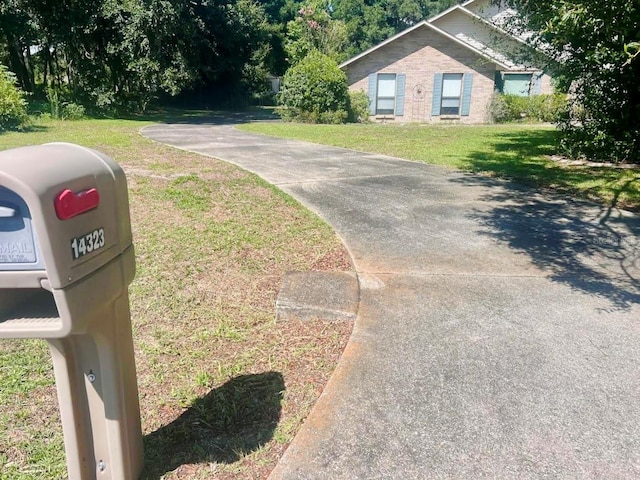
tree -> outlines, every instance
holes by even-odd
[[[23,46],[33,44],[36,36],[33,26],[29,21],[29,16],[22,1],[18,0],[5,0],[0,3],[0,30],[5,52],[4,58],[2,64],[9,65],[16,76],[18,83],[23,90],[29,92],[33,91],[34,85],[33,71],[30,64],[30,50]]]
[[[528,31],[527,37],[530,44],[550,55],[553,61],[549,63],[555,74],[571,85],[571,93],[574,99],[574,106],[560,126],[564,134],[563,144],[570,156],[621,162],[639,162],[640,148],[640,59],[638,55],[640,43],[640,2],[625,0],[611,0],[607,2],[556,0],[509,0],[510,4],[519,11],[522,21],[510,23],[509,27],[519,32]]]
[[[338,61],[344,58],[344,52],[348,41],[346,28],[344,23],[331,17],[331,7],[321,0],[315,0],[303,4],[298,12],[298,16],[287,24],[287,31],[285,43],[285,48],[290,64],[294,64],[301,60],[313,51],[318,51]]]
[[[19,128],[25,125],[28,120],[26,108],[26,103],[23,92],[18,89],[15,84],[16,83],[14,75],[7,71],[5,66],[0,65],[0,131]]]
[[[37,83],[64,101],[73,101],[100,108],[123,104],[144,106],[162,94],[175,95],[187,89],[222,84],[242,88],[246,75],[254,82],[256,75],[263,71],[257,63],[265,62],[271,33],[263,7],[253,0],[195,0],[187,2],[180,0],[94,0],[78,1],[22,0],[0,0],[0,54],[15,74],[23,90],[32,91]]]
[[[335,61],[325,54],[315,50],[289,69],[284,76],[279,97],[279,101],[282,107],[281,112],[284,119],[304,121],[312,123],[343,123],[348,119],[349,97],[346,74],[340,69]]]

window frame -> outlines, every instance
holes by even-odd
[[[529,97],[533,96],[533,92],[534,72],[502,72],[502,84],[500,93],[523,97]],[[522,76],[520,77],[529,76],[528,85],[526,94],[509,92],[509,93],[505,92],[505,87],[507,83],[507,77],[514,77],[517,76]]]
[[[375,110],[375,115],[396,115],[397,103],[398,73],[378,73],[376,79],[376,87]],[[380,96],[380,84],[381,80],[390,81],[393,76],[393,96]],[[379,108],[379,104],[381,100],[386,101],[393,101],[393,109],[388,108],[384,109]]]
[[[464,84],[464,73],[442,73],[442,82],[440,104],[440,116],[460,116],[462,109],[462,99]],[[445,88],[447,80],[455,80],[459,82],[460,87],[457,96],[445,96]],[[457,101],[457,106],[453,107],[449,106],[445,106],[445,102],[449,102],[453,101]]]

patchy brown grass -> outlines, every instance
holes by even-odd
[[[352,324],[321,321],[276,323],[274,306],[283,275],[292,270],[348,270],[352,267],[344,249],[331,229],[288,197],[252,175],[228,164],[153,143],[136,134],[142,122],[93,120],[80,122],[51,122],[36,132],[0,136],[0,148],[54,140],[70,141],[97,148],[116,159],[127,171],[138,275],[130,287],[132,317],[145,445],[145,479],[256,479],[266,477],[293,438],[326,383],[346,343]],[[0,392],[0,404],[0,478],[62,478],[65,474],[61,430],[57,416],[53,374],[44,341],[0,341]],[[42,412],[46,412],[47,424],[42,424]]]

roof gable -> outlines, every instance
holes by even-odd
[[[483,52],[490,57],[509,66],[510,69],[524,69],[525,67],[516,63],[508,53],[510,46],[514,52],[524,44],[523,40],[510,34],[502,29],[491,21],[484,18],[462,6],[457,5],[442,14],[428,20],[428,22],[437,26],[451,35]]]

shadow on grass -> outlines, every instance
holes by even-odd
[[[553,152],[555,132],[537,131],[502,135],[504,141],[495,146],[495,153],[475,152],[468,156],[469,170],[489,172],[518,182],[509,183],[487,177],[467,176],[454,181],[488,187],[490,192],[481,199],[491,204],[493,208],[473,211],[470,215],[480,226],[480,234],[491,237],[528,256],[534,264],[547,272],[554,281],[566,284],[574,289],[608,299],[615,309],[625,309],[640,302],[640,217],[615,209],[617,198],[640,179],[633,178],[613,188],[613,205],[600,205],[530,188],[530,184],[558,187],[569,191],[571,184],[590,174],[585,171],[573,171],[547,164],[539,157]]]
[[[501,177],[516,180],[524,184],[537,185],[543,184],[544,180],[549,180],[557,176],[558,171],[543,160],[543,157],[554,154],[560,137],[558,131],[551,129],[545,130],[520,131],[511,133],[501,133],[495,137],[499,140],[487,151],[472,152],[464,159],[466,168],[471,171],[489,173]]]
[[[185,464],[202,463],[233,463],[270,441],[280,418],[283,393],[285,389],[283,377],[279,372],[269,372],[261,374],[240,376],[233,379],[194,402],[182,415],[171,423],[144,437],[145,457],[145,467],[140,478],[144,480],[159,480],[165,474]]]
[[[557,146],[560,140],[560,132],[550,129],[503,133],[497,136],[498,141],[492,145],[490,151],[472,152],[464,160],[468,171],[487,173],[499,177],[517,181],[518,183],[561,191],[587,198],[607,198],[612,207],[619,206],[635,211],[640,211],[640,175],[635,171],[587,166],[567,168],[546,159],[557,152]]]
[[[38,124],[36,125],[33,124],[26,126],[22,131],[26,133],[44,132],[49,130],[50,128],[46,126]]]
[[[47,126],[39,124],[30,124],[25,126],[18,130],[4,130],[0,129],[0,135],[11,133],[34,133],[45,132],[51,129]]]
[[[273,121],[281,119],[272,108],[254,108],[241,111],[225,111],[195,110],[165,109],[138,115],[123,116],[119,118],[130,120],[145,121],[150,121],[161,123],[200,125],[234,125],[260,121]]]

